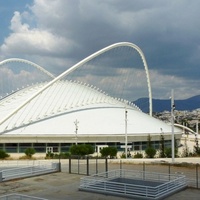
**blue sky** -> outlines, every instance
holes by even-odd
[[[27,10],[26,4],[32,2],[31,0],[16,1],[14,0],[0,0],[0,8],[1,26],[1,30],[0,41],[2,45],[4,38],[6,38],[9,34],[10,30],[9,29],[10,22],[12,18],[14,13],[16,10],[20,12],[25,12],[23,11]]]
[[[19,1],[15,0],[0,0],[0,16],[1,20],[0,24],[1,28],[0,41],[0,61],[8,58],[15,57],[27,59],[40,65],[52,72],[58,74],[66,70],[66,65],[71,66],[85,57],[111,44],[124,41],[133,43],[139,46],[145,54],[149,68],[154,98],[169,98],[172,87],[175,91],[175,98],[182,99],[200,94],[200,81],[199,77],[200,73],[200,14],[199,9],[200,5],[200,1],[192,0],[170,0],[166,1],[156,0],[114,0],[23,0]]]

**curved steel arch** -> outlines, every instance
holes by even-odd
[[[10,58],[5,60],[4,60],[0,62],[0,66],[5,64],[8,63],[15,62],[19,62],[27,64],[32,66],[38,69],[48,75],[49,77],[54,78],[56,77],[48,71],[43,68],[37,64],[27,60],[18,58]]]
[[[145,69],[146,73],[148,86],[149,96],[149,113],[152,117],[152,95],[150,81],[149,75],[148,68],[145,57],[141,49],[136,45],[132,43],[126,42],[119,42],[121,43],[116,43],[106,47],[92,54],[79,62],[58,76],[48,83],[36,93],[23,103],[11,113],[4,118],[4,119],[0,121],[0,125],[2,124],[13,115],[16,113],[33,99],[38,96],[38,95],[44,91],[49,87],[59,80],[65,76],[69,74],[78,68],[82,65],[101,54],[114,48],[122,46],[128,46],[133,48],[137,50],[142,59]]]
[[[190,132],[194,134],[196,134],[196,132],[189,128],[183,125],[179,124],[174,124],[174,126],[181,128],[182,128],[189,131]]]

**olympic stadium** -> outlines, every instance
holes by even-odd
[[[124,151],[124,145],[127,144],[132,151],[144,150],[147,146],[147,139],[149,134],[155,148],[159,149],[160,134],[164,135],[166,145],[171,146],[172,126],[152,117],[152,97],[150,81],[147,64],[143,53],[139,47],[131,43],[124,42],[111,45],[87,57],[57,76],[54,75],[40,66],[27,60],[16,58],[11,58],[0,62],[0,70],[14,63],[16,72],[16,66],[23,64],[29,65],[32,69],[36,69],[47,77],[47,79],[24,86],[20,88],[13,89],[13,85],[8,93],[3,92],[0,101],[0,148],[9,153],[23,153],[26,148],[33,147],[37,153],[45,153],[47,150],[56,153],[68,151],[72,144],[77,144],[84,143],[93,145],[97,151],[105,145],[114,146],[120,151]],[[148,105],[149,107],[149,113],[145,113],[136,105],[130,100],[133,97],[122,98],[122,95],[117,95],[117,93],[123,90],[115,87],[121,87],[121,81],[118,82],[113,90],[105,91],[111,85],[107,83],[101,85],[103,78],[99,81],[94,78],[92,84],[88,82],[88,70],[92,68],[93,74],[98,65],[93,62],[99,63],[98,58],[114,49],[116,54],[116,49],[128,47],[129,50],[135,50],[142,63],[149,99]],[[174,127],[174,132],[176,139],[180,139],[182,134],[182,129]],[[87,63],[88,68],[84,68],[85,76],[81,71],[74,73],[84,67]],[[106,66],[105,62],[102,62],[101,66]],[[108,57],[113,57],[109,53]],[[31,72],[32,76],[36,73]],[[131,82],[126,78],[127,82]],[[116,91],[112,95],[112,91]],[[5,85],[9,84],[1,83]]]

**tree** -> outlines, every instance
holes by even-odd
[[[100,152],[102,156],[102,157],[106,157],[110,156],[110,158],[112,158],[116,156],[117,152],[117,148],[115,147],[105,147],[101,149]]]
[[[4,159],[9,157],[10,155],[5,152],[4,150],[0,150],[0,159]]]
[[[25,151],[26,156],[30,158],[32,158],[32,155],[36,154],[35,153],[35,149],[33,148],[27,148]]]
[[[165,155],[165,157],[170,158],[172,158],[172,148],[170,147],[165,147],[164,153]],[[178,157],[178,146],[177,141],[178,141],[174,136],[174,156],[177,157]]]
[[[82,156],[90,154],[93,154],[94,153],[94,149],[91,145],[87,144],[80,144],[76,145],[72,145],[70,148],[70,150],[69,150],[72,155],[78,155]]]
[[[163,158],[167,157],[165,155],[165,142],[164,137],[161,133],[160,138],[160,150],[159,157]]]
[[[154,158],[154,157],[156,154],[156,149],[152,147],[152,143],[150,133],[147,138],[147,149],[146,147],[145,151],[147,158]]]
[[[194,154],[199,156],[200,154],[200,149],[198,140],[198,136],[199,135],[195,134],[195,143],[194,150]]]
[[[189,148],[187,144],[187,138],[185,138],[184,145],[183,152],[182,156],[184,157],[188,157],[190,155]]]
[[[154,157],[156,154],[156,149],[152,147],[147,147],[145,150],[145,152],[147,156],[147,158],[154,158]]]

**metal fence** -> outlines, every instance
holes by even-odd
[[[91,158],[87,157],[83,158],[79,157],[70,157],[69,160],[69,173],[80,174],[89,176],[90,175],[117,169],[135,170],[151,172],[163,173],[172,174],[184,174],[186,177],[187,184],[189,187],[200,188],[200,168],[199,164],[185,163],[178,163],[156,162],[143,162],[134,161],[134,159],[127,160],[123,159],[119,159],[117,160],[113,159]]]
[[[37,162],[20,162],[14,161],[16,162],[7,162],[1,163],[0,176],[0,182],[14,179],[18,178],[27,177],[44,174],[55,172],[60,170],[60,163],[52,162],[39,161]]]
[[[159,173],[147,172],[132,170],[127,170],[119,169],[97,174],[90,176],[83,177],[81,180],[79,189],[81,190],[112,194],[113,195],[118,195],[128,197],[134,197],[148,199],[160,199],[169,195],[174,192],[182,189],[186,187],[186,183],[185,176],[176,174],[167,174]]]

